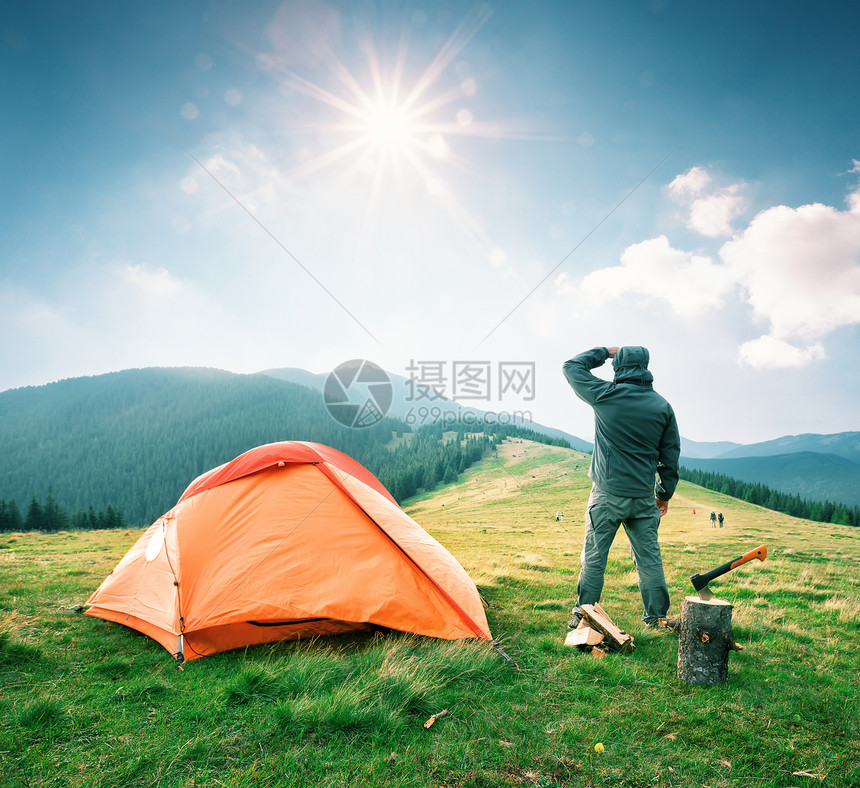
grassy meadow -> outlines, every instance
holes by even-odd
[[[745,650],[730,654],[729,683],[711,688],[689,687],[676,679],[677,639],[670,633],[643,630],[636,578],[623,532],[612,549],[602,605],[620,627],[636,636],[634,653],[597,658],[562,645],[577,578],[583,513],[589,489],[587,455],[515,439],[463,475],[457,484],[408,502],[407,511],[459,559],[489,603],[489,627],[516,668],[485,643],[440,641],[400,635],[333,638],[250,648],[193,661],[180,673],[166,650],[140,633],[75,612],[139,535],[138,531],[0,535],[0,786],[427,786],[847,786],[860,786],[860,530],[793,519],[682,482],[660,530],[673,614],[692,589],[688,578],[765,543],[768,561],[748,564],[710,584],[719,596],[733,603],[735,637]],[[710,510],[725,514],[725,528],[711,529]],[[425,729],[425,720],[445,708],[449,713]]]

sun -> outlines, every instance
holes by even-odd
[[[402,148],[415,142],[415,130],[411,127],[409,114],[401,108],[385,100],[377,103],[367,112],[364,119],[365,133],[370,144],[385,150]]]
[[[459,153],[457,141],[465,138],[510,139],[551,139],[506,129],[503,123],[478,121],[479,110],[474,106],[478,80],[463,70],[462,51],[494,12],[486,5],[469,13],[414,81],[407,76],[407,61],[411,51],[404,35],[390,65],[383,66],[370,34],[361,37],[361,48],[367,67],[351,70],[330,51],[325,58],[329,77],[324,84],[315,83],[290,68],[276,68],[268,73],[280,81],[283,93],[308,97],[320,106],[319,120],[303,120],[300,131],[308,136],[307,155],[287,173],[296,181],[314,176],[324,169],[338,174],[338,186],[367,188],[365,227],[379,215],[383,201],[423,195],[438,204],[488,255],[495,249],[481,222],[456,196],[455,174],[474,176],[479,168]],[[312,107],[304,117],[313,117]]]

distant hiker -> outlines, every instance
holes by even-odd
[[[578,355],[564,364],[564,374],[577,396],[593,408],[595,419],[595,439],[589,475],[593,484],[586,511],[577,600],[569,626],[575,627],[579,622],[581,604],[596,604],[601,597],[608,554],[619,527],[623,524],[630,544],[644,607],[643,620],[650,628],[666,617],[670,603],[658,538],[658,527],[677,486],[680,440],[676,419],[671,405],[652,388],[653,376],[647,369],[650,357],[646,347],[598,347]],[[610,382],[594,376],[591,370],[604,364],[608,358],[613,358],[614,380]]]
[[[555,514],[555,519],[557,522],[560,521],[561,517],[560,513],[558,510]]]
[[[710,519],[712,526],[712,527],[716,527],[716,515],[714,511],[712,511],[710,515]]]
[[[721,528],[723,527],[724,519],[722,512],[721,511],[718,515],[719,527]]]

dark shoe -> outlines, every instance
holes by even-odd
[[[661,617],[646,624],[646,629],[650,630],[675,632],[678,623],[678,619],[670,619],[665,617]]]
[[[583,617],[575,610],[572,612],[572,616],[568,622],[568,630],[574,630],[578,628]]]

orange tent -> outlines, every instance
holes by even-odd
[[[89,599],[87,614],[126,625],[155,639],[182,661],[245,645],[370,629],[371,625],[446,639],[492,638],[475,584],[454,557],[400,508],[373,474],[349,456],[321,444],[296,441],[264,444],[197,478],[184,492],[176,506],[151,525]]]

